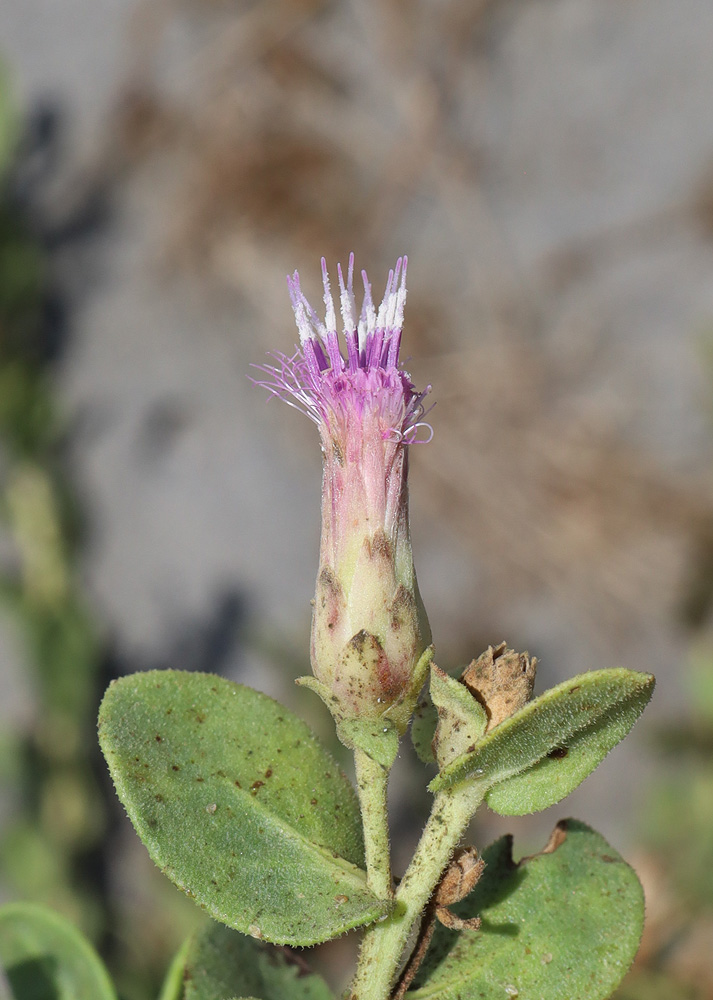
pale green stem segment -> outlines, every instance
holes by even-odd
[[[392,894],[392,884],[387,805],[387,788],[389,771],[371,758],[362,750],[356,748],[354,752],[358,794],[361,808],[365,847],[367,874],[367,884],[371,891],[380,898],[390,898]]]
[[[482,801],[486,790],[474,782],[468,782],[440,792],[436,797],[431,815],[421,837],[417,850],[395,895],[396,905],[394,913],[385,920],[368,928],[365,934],[356,975],[349,994],[349,1000],[388,1000],[412,932],[474,813]]]

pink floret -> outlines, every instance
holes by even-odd
[[[361,421],[365,413],[377,418],[384,438],[403,444],[416,443],[420,427],[426,429],[428,441],[432,435],[431,426],[421,421],[424,414],[423,401],[431,386],[418,393],[407,372],[398,365],[406,290],[407,257],[400,258],[388,277],[385,293],[378,311],[374,307],[367,275],[362,271],[364,294],[358,320],[353,290],[354,254],[349,259],[346,283],[339,264],[340,307],[346,356],[341,354],[335,311],[326,264],[322,258],[325,318],[321,320],[302,292],[298,272],[287,280],[301,344],[291,357],[277,352],[272,355],[277,364],[257,366],[267,377],[253,381],[308,416],[328,435],[346,435],[355,420]]]

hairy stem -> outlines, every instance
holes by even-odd
[[[356,974],[348,1000],[388,1000],[412,932],[475,811],[483,798],[483,788],[471,782],[439,793],[436,797],[431,815],[421,837],[417,850],[396,893],[396,909],[387,920],[369,927],[365,933]]]
[[[381,898],[390,898],[392,894],[392,884],[387,805],[387,788],[389,771],[371,758],[362,750],[356,748],[355,753],[355,763],[358,794],[361,807],[365,846],[368,886],[374,894]]]

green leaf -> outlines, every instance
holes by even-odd
[[[652,688],[646,688],[603,714],[593,725],[581,730],[564,743],[557,747],[532,767],[495,785],[486,796],[486,802],[493,811],[501,815],[522,815],[545,809],[565,798],[594,770],[604,758],[629,732],[650,699]]]
[[[462,918],[481,916],[483,930],[454,932],[438,926],[426,959],[416,978],[417,988],[406,995],[411,1000],[561,1000],[607,1000],[630,967],[636,953],[643,928],[644,906],[643,892],[634,872],[604,838],[579,821],[567,820],[559,823],[544,853],[513,863],[510,837],[502,838],[485,850],[486,871],[470,897],[452,908]]]
[[[37,904],[13,903],[0,907],[0,965],[4,971],[14,1000],[116,1000],[116,994],[106,969],[90,944],[78,930],[63,917],[46,907]]]
[[[468,779],[473,779],[490,788],[521,773],[560,748],[566,747],[574,735],[590,729],[590,740],[596,749],[598,725],[604,725],[610,737],[619,732],[624,736],[645,706],[653,692],[654,677],[620,668],[583,673],[549,690],[498,725],[487,734],[472,753],[464,755],[443,770],[428,786],[434,792]],[[589,769],[593,769],[613,746],[604,739],[601,743],[601,754]],[[576,753],[573,759],[581,762],[583,758]],[[622,725],[613,721],[621,716]]]
[[[384,916],[389,908],[366,888],[359,808],[354,790],[331,757],[303,722],[268,696],[214,676],[166,670],[138,674],[115,681],[107,691],[99,715],[100,742],[121,801],[154,862],[214,918],[245,933],[277,942],[309,946]]]
[[[228,1000],[239,998],[259,997],[263,1000],[333,1000],[331,992],[322,978],[309,970],[304,960],[267,944],[247,938],[228,928],[212,923],[194,935],[189,946],[184,972],[185,988],[185,1000]]]

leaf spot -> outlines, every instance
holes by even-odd
[[[264,781],[258,780],[252,784],[250,788],[251,794],[256,795],[259,788],[264,786]]]
[[[213,814],[216,812],[217,808],[217,804],[216,803],[212,803],[206,806],[206,810],[209,814]]]

